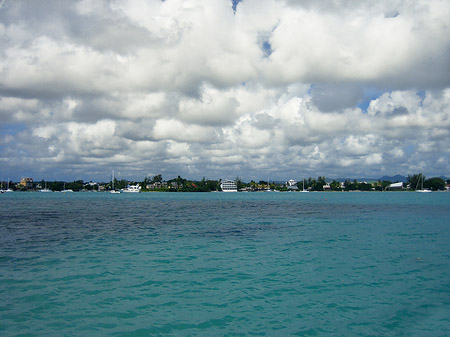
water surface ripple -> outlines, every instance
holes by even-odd
[[[450,336],[450,193],[317,193],[144,193],[133,195],[113,195],[105,193],[18,193],[0,194],[0,336],[367,336]]]

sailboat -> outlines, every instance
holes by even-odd
[[[65,181],[64,184],[64,189],[60,192],[62,193],[73,192],[73,190],[71,189],[67,189],[66,191],[65,185]]]
[[[265,192],[272,192],[272,190],[270,188],[270,182],[268,178],[267,183],[267,190],[266,188]]]
[[[116,190],[114,185],[115,183],[114,171],[112,171],[112,190],[109,192],[113,194],[117,194],[122,193],[118,190]]]
[[[303,181],[303,188],[301,192],[304,193],[309,192],[309,190],[306,190],[304,184],[304,178]]]
[[[417,181],[416,190],[414,191],[421,193],[428,193],[433,192],[429,189],[424,189],[423,186],[423,174],[420,174],[419,179],[418,183]],[[420,182],[420,189],[418,189],[418,186]]]
[[[47,182],[45,182],[45,188],[40,190],[40,192],[52,192],[52,190],[48,189],[47,186]]]
[[[8,177],[7,185],[7,189],[3,191],[6,192],[13,192],[13,190],[9,188],[9,179]]]

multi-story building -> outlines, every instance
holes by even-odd
[[[221,185],[220,185],[223,192],[237,192],[237,185],[235,181],[231,180],[225,180],[223,181],[222,181]]]
[[[33,179],[31,178],[25,177],[27,178],[22,178],[20,184],[21,187],[28,188],[33,188]]]

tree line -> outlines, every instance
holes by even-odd
[[[175,178],[165,181],[160,173],[152,177],[145,177],[143,181],[129,181],[125,179],[114,179],[114,185],[113,181],[99,183],[85,182],[82,180],[77,180],[72,182],[56,181],[46,181],[34,182],[32,186],[26,187],[10,182],[10,187],[14,190],[38,190],[46,187],[53,191],[60,191],[66,188],[75,191],[110,190],[114,187],[116,189],[126,188],[129,184],[139,184],[143,191],[192,192],[203,192],[220,191],[221,180],[211,180],[204,177],[200,180],[189,180],[178,176]],[[311,177],[297,183],[297,188],[313,191],[385,191],[393,182],[384,180],[373,182],[362,182],[347,180],[343,182],[328,179],[324,176],[320,176],[316,178]],[[439,177],[426,178],[421,173],[407,176],[407,182],[403,184],[404,189],[408,189],[413,190],[422,188],[422,180],[423,182],[423,188],[428,188],[435,191],[441,190],[445,190],[447,184],[450,184],[450,179],[446,181]],[[289,190],[287,184],[271,182],[261,180],[257,182],[253,180],[249,182],[245,182],[239,177],[235,178],[238,190],[245,190],[254,191],[270,189],[274,190],[285,191]],[[6,186],[5,182],[2,186]]]

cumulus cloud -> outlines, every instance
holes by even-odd
[[[202,125],[210,125],[225,126],[234,123],[237,116],[237,109],[238,103],[233,94],[211,88],[205,88],[202,93],[200,99],[188,97],[180,99],[179,104],[179,118],[188,122],[195,123]]]
[[[358,85],[340,84],[335,85],[331,84],[319,85],[314,87],[311,91],[313,103],[322,111],[327,112],[332,111],[336,111],[347,108],[351,108],[357,105],[364,97],[363,89]]]
[[[106,178],[112,169],[126,178],[142,178],[145,174],[189,175],[193,178],[259,178],[283,179],[322,175],[333,177],[352,176],[372,176],[423,171],[427,174],[449,175],[450,111],[450,6],[447,1],[355,1],[225,0],[116,1],[94,0],[66,1],[19,1],[2,1],[0,16],[0,160],[7,176],[28,175],[36,177],[98,179]]]

